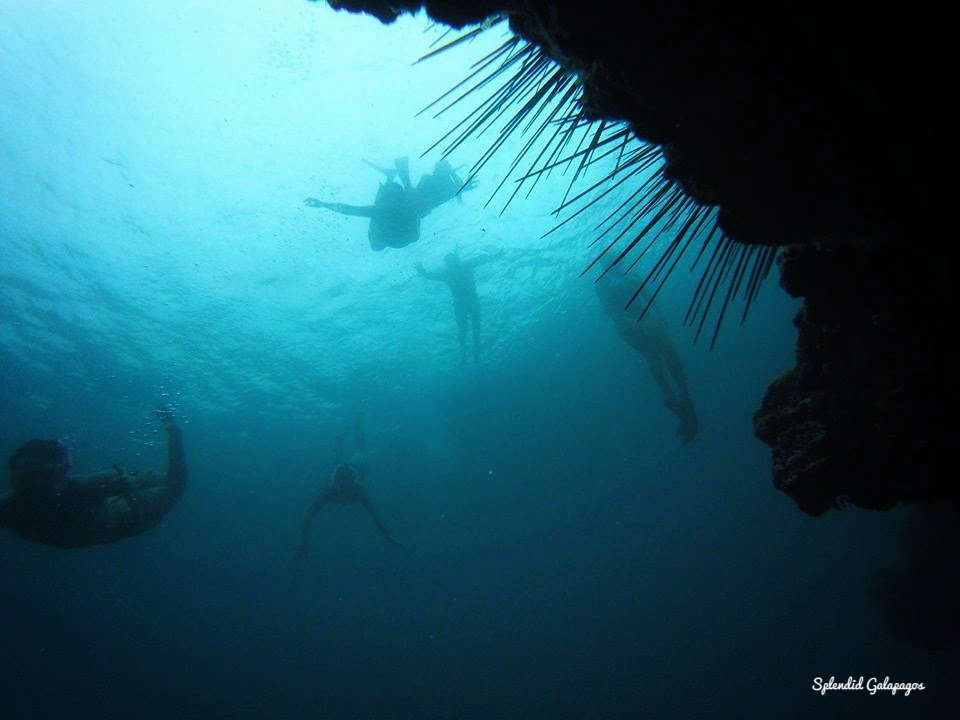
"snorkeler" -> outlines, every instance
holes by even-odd
[[[7,461],[13,492],[0,499],[0,527],[10,528],[22,538],[47,545],[68,548],[110,543],[141,533],[157,525],[163,517],[181,498],[186,484],[187,471],[181,433],[169,409],[162,407],[153,412],[168,433],[168,462],[166,474],[162,476],[152,470],[124,471],[117,467],[82,477],[72,475],[72,457],[67,447],[59,440],[32,439],[16,448]]]
[[[368,497],[362,485],[369,472],[367,460],[366,444],[362,416],[358,414],[356,418],[353,433],[354,451],[348,458],[345,454],[344,433],[337,437],[335,444],[335,468],[332,474],[331,483],[321,495],[315,499],[308,509],[302,524],[302,542],[296,549],[296,554],[301,557],[306,555],[309,550],[311,525],[315,517],[323,507],[329,504],[348,505],[359,504],[367,511],[383,536],[394,547],[404,547],[390,533],[384,521]]]
[[[499,258],[502,254],[502,249],[496,253],[462,261],[456,253],[450,253],[445,256],[445,265],[443,270],[427,271],[420,262],[415,264],[415,268],[419,274],[428,279],[446,283],[451,291],[458,330],[458,337],[461,353],[461,364],[467,364],[466,334],[468,321],[472,329],[474,356],[474,362],[479,363],[480,319],[480,308],[474,273],[475,268]]]
[[[595,286],[596,292],[607,314],[611,318],[620,337],[643,355],[654,379],[663,396],[665,405],[677,416],[679,423],[676,433],[684,443],[693,440],[698,430],[698,419],[690,396],[685,373],[678,353],[668,334],[666,321],[656,305],[651,305],[644,318],[638,320],[626,311],[626,306],[635,292],[635,287],[623,279],[618,280],[608,277],[597,282]]]
[[[437,207],[455,198],[462,203],[461,192],[473,189],[477,183],[474,177],[465,184],[446,160],[436,162],[432,173],[423,175],[415,188],[410,183],[408,158],[402,157],[395,160],[395,169],[382,168],[365,160],[363,161],[386,176],[386,181],[380,184],[373,205],[363,206],[321,201],[311,197],[303,202],[310,207],[329,209],[344,215],[369,218],[368,239],[372,250],[378,251],[387,247],[402,248],[418,240],[420,235],[420,220]],[[400,182],[394,180],[399,175]]]

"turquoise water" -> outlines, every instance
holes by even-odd
[[[1,536],[3,694],[16,717],[582,718],[819,716],[939,709],[948,675],[943,659],[894,644],[868,594],[873,573],[898,552],[894,531],[902,515],[847,512],[809,519],[771,485],[770,450],[753,437],[751,419],[769,383],[792,364],[796,303],[768,280],[743,327],[730,322],[713,351],[681,322],[697,277],[681,268],[658,300],[689,374],[701,432],[692,444],[682,445],[642,359],[616,336],[585,275],[595,224],[621,200],[613,196],[546,238],[570,178],[557,173],[501,213],[502,197],[486,203],[522,142],[517,138],[478,173],[478,187],[426,216],[419,241],[403,249],[370,250],[366,220],[306,207],[304,198],[371,204],[381,177],[363,159],[385,166],[408,154],[414,182],[441,157],[428,150],[458,116],[417,114],[504,37],[499,31],[430,61],[414,64],[442,34],[420,16],[390,26],[307,2],[7,2],[0,5],[0,448],[4,455],[30,437],[62,437],[73,449],[77,470],[163,465],[163,442],[149,411],[160,401],[174,406],[184,428],[191,479],[185,498],[156,529],[116,545],[67,551],[34,546],[5,531]],[[366,417],[371,466],[368,490],[406,550],[389,548],[359,508],[327,508],[314,524],[312,555],[294,559],[302,513],[330,478],[333,439],[359,410]],[[500,249],[503,257],[476,270],[483,317],[481,363],[461,366],[449,291],[416,275],[414,263],[438,269],[448,251],[472,257]],[[930,691],[910,698],[812,692],[813,677],[833,675],[927,682]],[[468,168],[493,140],[490,133],[458,147],[449,160]]]

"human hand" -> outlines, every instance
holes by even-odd
[[[322,207],[322,203],[315,198],[309,197],[304,200],[304,204],[310,207]]]
[[[476,188],[478,183],[478,179],[475,175],[470,177],[462,187],[460,192],[464,192],[472,190]]]
[[[173,414],[169,407],[165,405],[159,405],[153,412],[154,415],[164,426],[168,430],[176,426],[173,416]]]

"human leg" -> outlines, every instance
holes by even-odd
[[[455,303],[455,313],[458,331],[458,338],[461,354],[461,364],[466,364],[467,357],[466,340],[466,334],[468,318],[466,308],[460,303]]]
[[[474,308],[471,314],[471,321],[473,341],[474,357],[475,364],[479,363],[480,330],[479,308]]]
[[[395,159],[395,164],[396,172],[398,175],[404,188],[409,189],[411,188],[411,183],[409,173],[409,160],[407,156],[403,156]]]

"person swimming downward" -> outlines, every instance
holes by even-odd
[[[402,544],[394,538],[387,527],[385,522],[369,498],[363,485],[369,472],[367,457],[366,440],[362,415],[357,413],[353,429],[353,438],[354,450],[348,457],[345,453],[345,433],[338,436],[335,443],[335,464],[330,483],[308,508],[301,526],[301,542],[294,551],[298,557],[305,557],[309,552],[312,523],[319,512],[327,505],[360,505],[365,509],[386,541],[396,548],[403,548]]]

